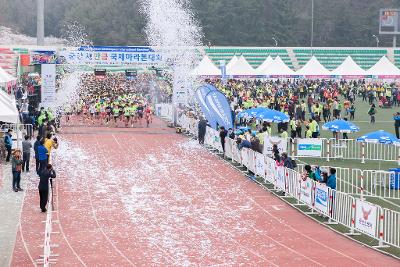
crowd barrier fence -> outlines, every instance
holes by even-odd
[[[400,146],[390,145],[391,144],[372,143],[358,142],[353,139],[333,139],[335,138],[328,139],[324,138],[314,139],[310,140],[319,140],[321,143],[320,155],[314,156],[302,155],[299,151],[299,141],[304,139],[297,138],[293,139],[288,138],[288,150],[290,155],[295,158],[317,157],[322,158],[329,162],[332,159],[360,160],[364,164],[366,160],[375,161],[380,161],[397,162],[400,166]]]
[[[383,209],[384,222],[387,222],[384,224],[383,233],[383,241],[388,244],[392,245],[396,247],[400,247],[400,213],[392,210],[387,209]]]
[[[353,195],[360,195],[361,198],[368,197],[376,197],[384,199],[400,199],[400,190],[395,188],[394,183],[395,173],[393,172],[378,170],[363,170],[355,168],[350,168],[334,167],[336,170],[336,175],[337,191]],[[319,166],[321,170],[329,171],[332,166]],[[304,172],[304,164],[298,164],[298,169],[300,172]]]
[[[357,194],[361,195],[363,191],[382,197],[376,190],[372,192],[368,190],[364,190],[365,185],[370,186],[369,175],[375,175],[376,179],[372,179],[372,183],[376,186],[386,184],[390,173],[386,172],[363,171],[358,169],[338,168],[337,179],[339,186],[339,190],[334,190],[321,183],[305,178],[300,171],[289,169],[276,162],[271,158],[267,156],[247,148],[238,149],[238,147],[232,139],[227,138],[225,148],[225,156],[229,158],[234,162],[238,163],[254,174],[264,179],[264,181],[274,185],[275,190],[280,191],[296,199],[298,204],[306,205],[314,212],[322,214],[328,218],[330,223],[339,223],[349,228],[350,230],[349,234],[363,233],[379,241],[377,247],[384,247],[386,243],[396,247],[400,247],[400,221],[400,213],[386,209],[361,199],[356,198],[349,194]],[[215,150],[221,151],[221,144],[218,131],[208,127],[206,136],[206,145]],[[299,165],[300,170],[304,169],[304,165]],[[348,192],[341,192],[348,187]],[[390,195],[397,197],[398,193]],[[365,179],[369,181],[364,183]]]

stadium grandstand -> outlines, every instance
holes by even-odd
[[[350,48],[326,47],[323,48],[319,47],[314,48],[306,47],[290,48],[286,47],[205,47],[199,49],[199,58],[206,54],[218,67],[220,59],[228,62],[235,56],[243,55],[251,66],[255,68],[262,64],[269,55],[273,58],[279,56],[287,66],[294,70],[298,70],[308,62],[314,54],[320,63],[329,70],[333,70],[337,67],[345,60],[347,56],[351,56],[356,63],[365,70],[371,67],[384,55],[400,69],[400,49],[388,48],[358,48],[354,47]],[[0,66],[12,75],[16,75],[18,66],[18,55],[25,55],[29,54],[30,48],[26,47],[21,48],[17,47],[0,47]],[[122,71],[127,67],[121,66],[103,66],[112,71]],[[48,46],[43,49],[49,49]]]
[[[257,68],[269,55],[274,58],[279,55],[288,66],[294,70],[298,70],[308,62],[314,54],[323,66],[332,71],[344,61],[347,56],[351,56],[357,64],[365,70],[371,67],[383,56],[387,56],[389,60],[393,62],[398,67],[400,67],[400,49],[386,48],[336,48],[332,47],[318,48],[289,48],[245,47],[211,47],[204,49],[205,53],[218,65],[218,60],[224,60],[229,61],[234,55],[238,56],[243,55],[252,67]]]

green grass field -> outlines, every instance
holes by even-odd
[[[350,139],[355,139],[367,133],[375,131],[382,130],[395,134],[393,115],[396,112],[400,111],[400,107],[394,107],[390,109],[385,109],[377,108],[376,121],[375,125],[370,123],[370,117],[368,114],[369,106],[368,102],[362,101],[361,98],[357,98],[356,103],[356,107],[355,120],[352,122],[361,128],[358,133],[348,134]],[[364,164],[359,160],[337,159],[330,159],[329,163],[327,160],[322,158],[300,158],[296,160],[298,163],[322,166],[327,166],[367,170],[382,170],[387,171],[391,168],[399,168],[397,162],[391,162],[376,160],[378,161],[367,160]],[[400,212],[400,199],[387,198],[383,199],[375,197],[367,197],[366,199],[371,202],[386,208],[392,209]],[[320,125],[321,131],[321,138],[334,138],[331,132],[322,129],[323,121]],[[275,127],[274,131],[276,135],[278,135],[276,127]],[[372,181],[366,181],[366,184],[370,184]],[[342,112],[341,116],[345,116],[345,112]],[[342,191],[346,192],[348,191],[344,190]]]

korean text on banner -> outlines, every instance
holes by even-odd
[[[272,150],[274,145],[276,144],[280,153],[280,154],[286,152],[287,152],[287,139],[278,137],[266,136],[265,135],[264,142],[264,154],[271,156],[273,155]]]
[[[41,105],[44,107],[50,107],[52,103],[56,102],[56,65],[54,64],[42,64],[41,67],[41,71],[42,75],[41,77],[42,81],[41,90]]]
[[[329,188],[323,184],[317,183],[315,189],[315,200],[314,198],[315,207],[318,211],[326,215],[328,215],[328,210],[329,192]]]
[[[107,65],[119,65],[142,64],[150,64],[154,65],[163,61],[161,53],[155,51],[149,47],[105,47],[96,46],[92,47],[82,47],[77,50],[67,51],[61,51],[59,54],[59,61],[63,63],[76,64],[84,64]]]
[[[310,206],[312,206],[312,182],[308,177],[307,180],[301,180],[300,196],[300,200]]]
[[[377,208],[376,206],[364,201],[357,199],[356,202],[356,216],[355,225],[356,229],[371,236],[375,236],[377,224]]]
[[[301,156],[306,157],[321,157],[322,155],[322,140],[320,139],[298,139],[297,150],[297,155],[301,157]]]

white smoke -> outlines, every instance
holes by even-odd
[[[150,45],[162,48],[163,58],[173,72],[172,76],[175,98],[177,92],[184,92],[190,97],[194,95],[193,85],[195,81],[194,77],[190,74],[191,70],[198,64],[199,60],[197,52],[197,47],[202,45],[202,30],[195,19],[193,14],[190,10],[190,1],[186,0],[147,0],[142,3],[144,13],[147,19],[147,26],[145,30]]]

